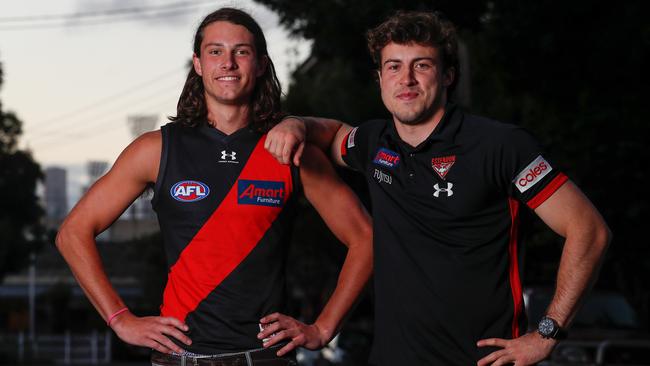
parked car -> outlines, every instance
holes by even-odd
[[[641,328],[636,312],[621,293],[594,290],[586,298],[574,319],[568,333],[567,339],[561,341],[554,350],[549,360],[539,364],[545,366],[592,365],[650,365],[650,333]],[[529,288],[524,291],[524,298],[529,324],[529,331],[536,329],[538,320],[545,314],[546,308],[551,300],[553,290],[548,288]]]

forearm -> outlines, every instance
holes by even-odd
[[[369,245],[360,244],[350,246],[339,276],[335,290],[315,322],[321,332],[326,340],[325,343],[329,342],[339,330],[344,320],[363,290],[372,272],[372,251]]]
[[[56,244],[58,249],[70,267],[74,276],[89,300],[105,321],[113,314],[126,306],[111,284],[103,268],[96,246],[94,235],[90,234],[81,235],[68,226],[64,224],[58,234],[56,240]]]
[[[336,120],[317,117],[301,117],[306,127],[306,141],[317,146],[328,155],[337,134],[344,124],[340,121]]]
[[[597,229],[584,233],[576,233],[572,235],[567,235],[558,272],[555,294],[547,310],[548,316],[556,320],[561,326],[566,327],[570,324],[578,309],[582,299],[595,280],[605,251],[610,241],[610,233],[604,224]]]

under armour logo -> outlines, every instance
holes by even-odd
[[[231,160],[236,160],[236,152],[234,151],[230,152],[232,153],[228,153],[226,152],[228,151],[224,150],[222,151],[221,152],[221,159],[224,160],[227,158],[228,158]]]
[[[453,195],[452,187],[453,189],[453,183],[449,182],[448,182],[446,188],[440,188],[438,183],[437,182],[434,186],[435,191],[436,190],[433,194],[434,197],[438,198],[441,192],[442,192],[446,193],[448,198],[449,197]]]

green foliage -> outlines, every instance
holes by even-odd
[[[36,190],[37,182],[43,178],[40,167],[33,159],[30,153],[17,148],[18,139],[22,131],[22,122],[12,113],[3,111],[0,103],[0,280],[8,272],[14,271],[24,268],[30,251],[35,250],[43,243],[44,230],[40,223],[43,211],[39,205]],[[2,71],[0,66],[0,83],[2,79]]]
[[[282,23],[294,32],[314,42],[311,58],[294,72],[293,81],[286,99],[286,106],[289,112],[341,118],[355,124],[363,120],[385,116],[373,75],[373,67],[363,37],[366,30],[378,24],[398,9],[440,10],[457,25],[462,40],[469,50],[471,97],[469,108],[472,112],[507,122],[522,124],[534,133],[550,151],[552,160],[576,182],[600,210],[614,233],[614,239],[601,274],[601,286],[622,289],[638,303],[647,303],[650,249],[641,224],[649,220],[650,207],[644,193],[649,170],[645,167],[650,151],[646,145],[648,135],[647,70],[650,41],[650,23],[646,21],[647,1],[612,2],[581,0],[560,3],[507,0],[483,1],[392,1],[388,0],[324,1],[257,0],[279,13]],[[526,265],[528,281],[553,281],[561,240],[545,229],[535,231],[529,241]],[[649,323],[646,305],[643,321]],[[533,227],[542,228],[542,223],[536,222]]]

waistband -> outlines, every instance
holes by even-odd
[[[272,347],[255,349],[240,352],[219,354],[216,355],[196,356],[165,354],[154,350],[151,356],[151,362],[152,366],[253,366],[257,365],[272,366],[292,366],[297,364],[294,357],[287,355],[280,357],[276,356],[277,351],[284,345],[277,345]]]

